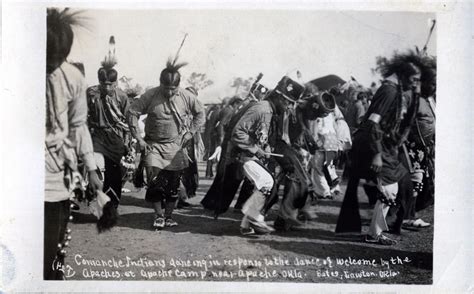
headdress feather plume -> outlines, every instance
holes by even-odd
[[[52,73],[69,55],[72,45],[74,37],[73,26],[86,28],[84,21],[85,17],[81,16],[82,11],[71,12],[68,7],[62,10],[56,8],[47,8],[47,27],[46,70],[47,74]],[[58,118],[57,102],[55,97],[47,95],[47,106],[46,127],[49,132],[57,127],[64,129],[65,127]]]
[[[57,30],[65,26],[77,26],[86,27],[85,23],[86,17],[82,16],[83,10],[78,10],[71,13],[70,8],[66,8],[60,11],[56,8],[47,8],[47,15],[48,29]]]
[[[113,35],[109,37],[109,48],[108,53],[105,57],[103,61],[101,62],[101,66],[106,69],[110,69],[114,67],[117,63],[116,53],[115,44],[115,39]]]
[[[176,64],[177,60],[178,60],[179,54],[183,46],[185,41],[188,34],[186,33],[184,36],[179,48],[178,49],[176,53],[175,57],[173,61],[173,64]]]
[[[423,48],[423,54],[426,55],[427,53],[428,45],[435,27],[436,23],[436,19],[429,19],[428,22],[428,26],[429,24],[430,28],[426,42]]]
[[[173,72],[177,72],[180,68],[185,66],[189,63],[185,62],[183,62],[177,63],[179,56],[179,54],[183,46],[185,41],[188,34],[186,33],[176,53],[174,58],[170,57],[169,58],[166,64],[166,68],[171,71]]]
[[[189,63],[188,62],[184,62],[176,63],[177,60],[170,57],[167,62],[166,64],[166,68],[171,71],[173,72],[177,72],[180,68],[185,66]]]

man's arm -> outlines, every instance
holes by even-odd
[[[69,121],[69,139],[75,144],[76,153],[83,161],[88,171],[92,171],[97,169],[93,154],[93,145],[89,130],[87,125],[88,115],[85,81],[82,77],[78,82],[73,98],[69,103],[68,119]]]
[[[75,86],[72,100],[69,102],[68,109],[69,133],[68,137],[74,144],[76,153],[78,157],[82,158],[86,169],[88,172],[88,176],[89,186],[92,191],[93,192],[102,190],[103,185],[97,174],[97,166],[94,159],[92,139],[87,125],[88,113],[86,93],[86,85],[84,77],[80,76]]]
[[[369,147],[375,155],[382,152],[382,141],[384,132],[381,128],[380,123],[382,120],[389,112],[391,107],[398,97],[399,94],[397,90],[394,86],[386,85],[379,88],[375,95],[373,101],[375,102],[370,106],[368,115],[367,120],[370,127]]]
[[[369,126],[369,149],[373,152],[374,156],[371,163],[371,169],[377,173],[381,171],[383,165],[382,156],[382,142],[384,135],[384,130],[381,129],[380,123],[389,112],[394,102],[399,98],[399,94],[395,86],[386,85],[379,88],[374,97],[374,102],[369,109],[369,115],[367,119]]]
[[[128,126],[129,124],[130,134],[139,142],[143,141],[143,138],[141,138],[139,128],[138,122],[140,115],[145,114],[152,95],[148,92],[146,92],[138,99],[129,106],[126,115]]]
[[[190,95],[190,101],[191,111],[193,115],[193,119],[190,126],[190,131],[193,135],[200,130],[203,125],[205,124],[206,116],[204,108],[201,103],[197,98],[196,96],[192,95]]]
[[[263,113],[263,109],[257,105],[247,110],[245,114],[241,118],[233,130],[232,137],[231,139],[233,143],[243,150],[246,150],[255,155],[259,151],[263,150],[258,146],[258,142],[255,141],[256,134],[251,134],[261,132],[263,136],[268,136],[268,129],[270,125],[271,118],[271,114]]]
[[[130,102],[125,92],[119,89],[118,89],[117,93],[119,100],[120,106],[120,110],[126,121],[126,114],[128,111],[130,106]],[[123,132],[123,140],[124,144],[128,147],[130,145],[131,137],[130,130],[124,127]]]

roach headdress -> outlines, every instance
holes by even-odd
[[[163,69],[160,75],[160,84],[166,86],[175,86],[175,87],[179,86],[180,82],[181,74],[180,76],[179,69],[182,67],[188,64],[187,62],[177,63],[177,59],[175,57],[174,61],[171,57],[167,61],[165,69]]]
[[[68,8],[61,11],[55,8],[49,8],[47,11],[47,38],[46,61],[46,73],[50,74],[58,68],[66,59],[70,52],[74,36],[72,28],[74,26],[83,26],[82,19],[79,15],[81,11],[70,12]],[[58,101],[56,101],[57,97],[52,95],[47,95],[46,107],[47,111],[46,118],[46,126],[48,133],[58,127],[62,129],[64,127],[58,118]]]
[[[179,57],[179,54],[184,44],[187,35],[186,33],[178,49],[174,58],[170,57],[167,62],[165,69],[163,69],[160,75],[160,84],[166,86],[171,86],[175,87],[179,86],[181,76],[179,72],[180,68],[188,64],[187,62],[183,62],[179,63],[177,61]]]
[[[424,83],[429,82],[436,78],[436,65],[437,67],[436,57],[428,56],[425,51],[413,50],[408,50],[406,53],[400,53],[396,52],[391,59],[383,59],[378,66],[377,69],[382,75],[385,78],[395,73],[399,76],[408,76],[418,72],[421,73],[421,81]]]
[[[391,59],[385,59],[381,62],[377,68],[380,72],[384,78],[385,78],[395,73],[399,76],[407,76],[412,75],[419,70],[423,72],[426,68],[426,61],[425,57],[418,53],[413,50],[408,50],[407,52],[401,53],[395,52]]]
[[[421,78],[422,82],[427,82],[436,79],[437,65],[437,61],[436,57],[432,56],[424,56],[423,58],[423,62],[425,66],[421,69],[422,73]]]
[[[61,11],[56,8],[49,8],[47,11],[47,49],[46,54],[48,67],[55,66],[59,66],[62,61],[65,61],[70,52],[74,36],[72,28],[74,26],[83,26],[83,18],[80,17],[81,11],[71,12],[68,7]],[[56,68],[49,68],[47,72],[50,72]]]
[[[109,48],[108,53],[104,58],[104,59],[101,63],[101,67],[98,71],[98,76],[99,82],[104,83],[108,82],[112,83],[117,81],[117,77],[118,75],[117,71],[113,68],[117,63],[116,53],[115,48],[115,40],[114,36],[110,36],[109,41]]]

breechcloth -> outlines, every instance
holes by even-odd
[[[121,198],[122,180],[122,169],[119,163],[114,162],[109,158],[104,156],[105,166],[104,180],[104,184],[103,191],[108,193],[107,194],[111,199],[112,203],[117,207]],[[112,195],[112,191],[109,191],[110,188],[116,196]]]
[[[174,201],[178,199],[178,195],[181,177],[182,177],[182,171],[177,171],[161,170],[155,167],[147,167],[147,179],[152,179],[149,182],[147,191],[145,196],[145,200],[152,203],[160,202],[164,200],[169,201]]]
[[[226,167],[222,184],[221,189],[222,189],[216,204],[216,209],[218,213],[222,213],[226,212],[234,198],[235,195],[240,185],[244,178],[243,174],[242,169],[243,164],[238,161],[234,161]]]
[[[99,169],[103,176],[103,191],[110,197],[113,204],[118,207],[121,198],[121,194],[123,174],[122,167],[119,162],[112,160],[112,158],[101,153],[94,152],[94,157],[97,165]]]

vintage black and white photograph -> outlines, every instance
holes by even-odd
[[[203,1],[180,2],[50,2],[7,1],[2,9],[2,106],[1,182],[3,201],[0,217],[0,292],[97,292],[301,292],[415,292],[464,293],[473,287],[467,273],[472,272],[472,221],[471,148],[469,92],[472,58],[466,49],[470,43],[468,4],[446,2],[394,3],[246,2],[214,3]]]
[[[46,107],[44,236],[44,280],[117,280],[420,284],[432,284],[433,255],[436,98],[436,14],[403,12],[357,12],[205,10],[138,10],[84,9],[49,7],[46,12]]]

